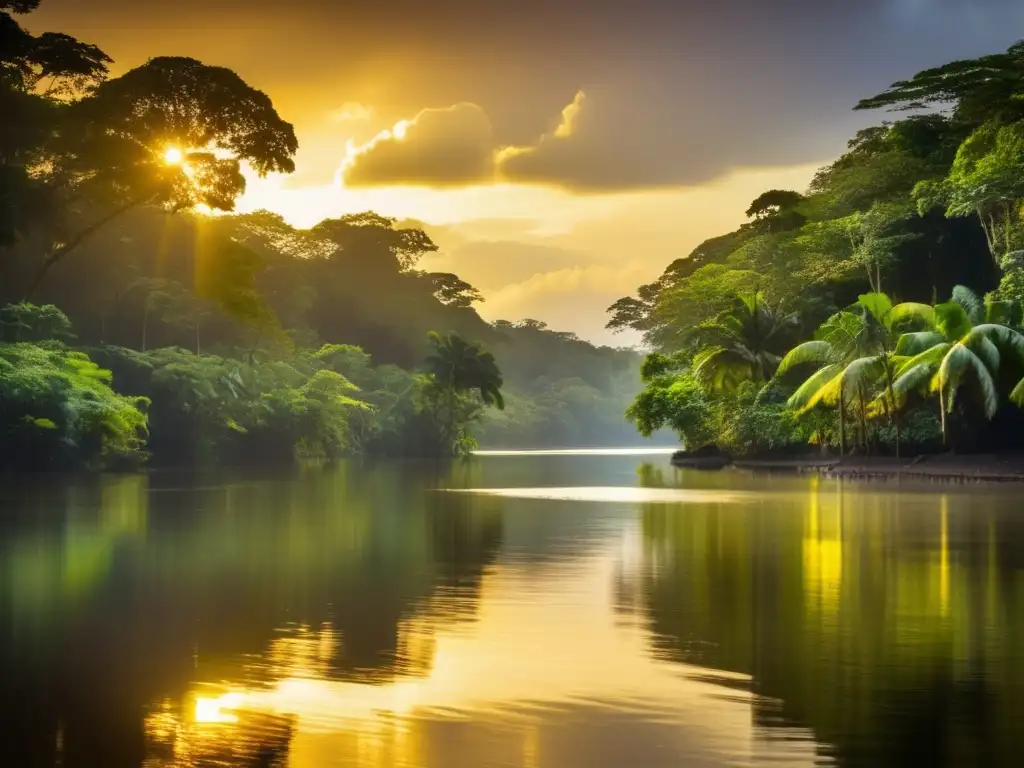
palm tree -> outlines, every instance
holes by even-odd
[[[903,357],[893,389],[896,397],[903,399],[911,392],[928,384],[931,391],[938,392],[943,440],[948,446],[947,413],[952,412],[958,390],[970,379],[977,385],[985,417],[991,420],[999,406],[999,395],[996,379],[1004,351],[1012,352],[1024,363],[1024,335],[997,321],[1003,310],[999,303],[986,304],[965,286],[955,286],[951,300],[935,306],[930,331],[904,334],[897,345],[897,355]],[[1024,381],[1010,393],[1010,399],[1019,403],[1024,397]]]
[[[782,376],[797,366],[814,365],[816,370],[796,391],[788,400],[788,406],[801,412],[809,410],[821,401],[827,391],[835,390],[838,402],[840,446],[840,455],[846,455],[845,413],[848,394],[845,373],[848,366],[863,355],[863,322],[861,316],[846,311],[835,314],[819,327],[813,340],[805,342],[792,349],[780,362],[775,376]]]
[[[432,331],[427,335],[433,349],[426,359],[426,368],[443,386],[456,391],[477,390],[484,404],[496,406],[501,411],[504,407],[504,401],[500,390],[503,384],[501,373],[492,354],[483,350],[479,344],[469,342],[453,332],[442,335]]]
[[[797,315],[781,313],[766,303],[762,293],[736,295],[731,307],[710,321],[702,323],[686,335],[687,342],[699,349],[693,360],[692,374],[707,388],[714,391],[732,389],[744,381],[765,382],[773,376],[798,324]]]
[[[901,432],[900,416],[894,386],[900,361],[897,348],[901,337],[899,329],[912,322],[927,324],[932,321],[933,309],[927,305],[916,303],[893,304],[884,293],[863,294],[852,307],[834,315],[819,328],[815,340],[802,344],[790,351],[780,364],[778,374],[784,373],[800,364],[816,364],[817,370],[793,394],[787,404],[803,413],[822,403],[838,406],[840,425],[840,451],[845,455],[845,409],[852,396],[857,402],[862,446],[867,442],[866,422],[871,410],[869,401],[879,387],[883,394],[875,401],[894,424],[896,433],[896,455],[900,454]]]
[[[492,354],[486,351],[478,344],[467,341],[457,334],[451,332],[442,335],[432,331],[427,335],[432,348],[424,363],[441,407],[443,404],[443,415],[439,412],[442,441],[447,450],[453,445],[457,426],[458,408],[458,394],[476,390],[484,405],[497,407],[500,411],[504,409],[504,401],[501,391],[503,381],[501,373]]]

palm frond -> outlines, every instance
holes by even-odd
[[[936,319],[934,307],[926,304],[911,302],[904,302],[893,307],[887,319],[887,327],[896,328],[913,325],[929,329],[935,327]]]
[[[881,356],[865,356],[850,363],[845,370],[844,377],[846,382],[847,392],[856,392],[862,387],[874,386],[885,373],[885,364]]]
[[[950,301],[935,306],[936,324],[937,329],[944,334],[947,340],[952,341],[961,338],[971,331],[973,325],[967,312],[960,304]]]
[[[835,350],[830,342],[822,340],[813,340],[801,344],[789,351],[781,361],[776,372],[777,376],[784,374],[795,366],[812,363],[822,365],[833,362],[835,357]]]
[[[722,391],[728,389],[749,376],[751,362],[746,356],[734,349],[721,347],[714,347],[703,350],[694,357],[692,371],[693,375],[701,384],[706,389],[710,391]]]
[[[945,357],[933,382],[933,388],[941,387],[946,394],[946,409],[951,412],[954,406],[957,393],[967,375],[973,373],[981,394],[984,412],[987,418],[992,418],[998,408],[998,393],[994,377],[981,358],[962,343],[956,343]]]
[[[937,370],[952,345],[946,342],[942,342],[922,351],[916,355],[911,357],[898,365],[896,369],[897,375],[900,375],[911,368],[923,365],[929,366],[933,370]]]
[[[998,372],[1001,360],[1000,351],[994,342],[986,335],[980,335],[976,336],[972,335],[968,337],[969,341],[966,345],[976,354],[990,372],[994,374]]]
[[[975,327],[970,331],[970,337],[983,336],[990,339],[1002,348],[1012,351],[1019,361],[1024,362],[1024,335],[1017,331],[1004,325],[996,324],[983,324]]]
[[[919,390],[926,389],[929,382],[936,370],[937,365],[923,363],[904,368],[902,373],[893,381],[892,388],[898,404],[902,405],[910,394]]]
[[[1022,379],[1009,394],[1009,400],[1018,406],[1024,406],[1024,379]]]
[[[905,355],[913,357],[945,341],[944,335],[936,331],[920,331],[902,334],[898,340],[895,350],[896,355]]]
[[[964,309],[971,323],[975,324],[979,324],[985,321],[986,315],[986,309],[983,300],[971,290],[965,286],[961,285],[957,285],[952,289],[951,302],[956,303]]]
[[[832,345],[838,358],[844,358],[852,354],[858,347],[864,331],[864,320],[855,313],[844,311],[833,315],[820,326],[814,335],[817,340],[825,341]]]
[[[827,386],[833,379],[837,379],[842,373],[844,367],[840,364],[834,363],[823,367],[805,381],[787,401],[787,406],[792,409],[802,411],[814,406],[810,403],[822,388]]]
[[[892,302],[886,294],[877,292],[873,293],[863,294],[859,296],[855,306],[865,310],[877,321],[881,324],[885,323],[893,308]]]

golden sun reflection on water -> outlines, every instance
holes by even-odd
[[[653,659],[647,650],[648,634],[642,623],[624,624],[609,633],[616,574],[640,561],[642,542],[635,532],[581,562],[561,567],[555,581],[519,569],[515,563],[500,563],[483,577],[475,623],[469,626],[445,623],[445,615],[466,610],[450,600],[434,598],[428,609],[436,616],[400,622],[397,646],[405,652],[425,646],[433,650],[428,660],[385,682],[341,678],[324,664],[320,649],[345,642],[331,626],[288,628],[257,662],[271,679],[262,685],[236,685],[226,694],[196,697],[195,720],[211,726],[197,733],[207,745],[238,740],[241,730],[259,741],[261,722],[249,719],[249,713],[279,713],[295,718],[287,765],[297,768],[343,765],[355,768],[470,767],[499,764],[527,768],[563,768],[567,737],[572,745],[573,765],[622,766],[625,752],[650,749],[633,740],[662,739],[671,754],[689,756],[698,764],[723,755],[744,763],[755,753],[772,753],[781,764],[812,765],[814,746],[805,740],[773,746],[758,743],[752,717],[753,695],[745,691],[748,677]],[[639,728],[635,735],[615,728],[631,722]],[[179,753],[198,754],[196,742]]]
[[[230,692],[216,698],[197,696],[195,700],[194,719],[195,723],[238,723],[238,716],[230,710],[236,710],[242,706],[245,700],[245,694],[238,692]]]

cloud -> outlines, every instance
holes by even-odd
[[[482,107],[466,101],[449,107],[425,109],[361,144],[350,143],[340,173],[347,187],[410,186],[445,188],[503,184],[552,187],[576,193],[605,193],[693,187],[711,182],[739,169],[793,165],[814,149],[813,141],[800,146],[779,142],[776,134],[765,132],[751,136],[747,124],[726,119],[738,103],[723,90],[721,108],[716,112],[695,112],[684,107],[694,97],[681,85],[673,95],[660,84],[645,84],[577,91],[557,115],[547,131],[522,144],[502,146],[496,141],[494,125]],[[840,151],[842,141],[819,148],[817,158],[827,158]],[[771,109],[770,98],[765,96],[764,110]]]
[[[339,108],[330,112],[328,116],[331,122],[339,123],[352,122],[360,122],[370,120],[374,115],[374,110],[370,106],[357,102],[346,102]]]
[[[415,185],[433,187],[464,186],[494,181],[494,141],[491,123],[482,109],[473,103],[460,103],[449,107],[424,109],[412,119],[398,122],[393,128],[383,131],[363,145],[349,145],[341,173],[345,186],[352,187],[391,185]]]

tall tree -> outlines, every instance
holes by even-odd
[[[1005,53],[988,55],[970,60],[960,60],[919,72],[910,79],[898,81],[882,93],[859,102],[855,109],[864,110],[883,108],[906,110],[953,106],[957,119],[976,124],[992,119],[1015,120],[1024,116],[1024,41],[1013,44]]]
[[[293,171],[297,143],[293,127],[278,115],[269,97],[247,84],[230,69],[208,66],[190,58],[160,57],[98,86],[95,92],[69,106],[52,146],[50,184],[60,188],[67,214],[30,287],[30,293],[53,266],[104,225],[133,208],[144,205],[158,206],[172,212],[203,205],[216,210],[231,210],[246,184],[241,169],[243,162],[260,174]]]
[[[501,390],[503,380],[493,355],[483,350],[479,344],[471,343],[454,333],[440,334],[432,331],[429,335],[431,350],[424,363],[429,379],[424,391],[431,405],[442,449],[446,452],[454,451],[458,443],[460,424],[460,396],[475,391],[484,405],[493,406],[502,411],[505,405]]]

